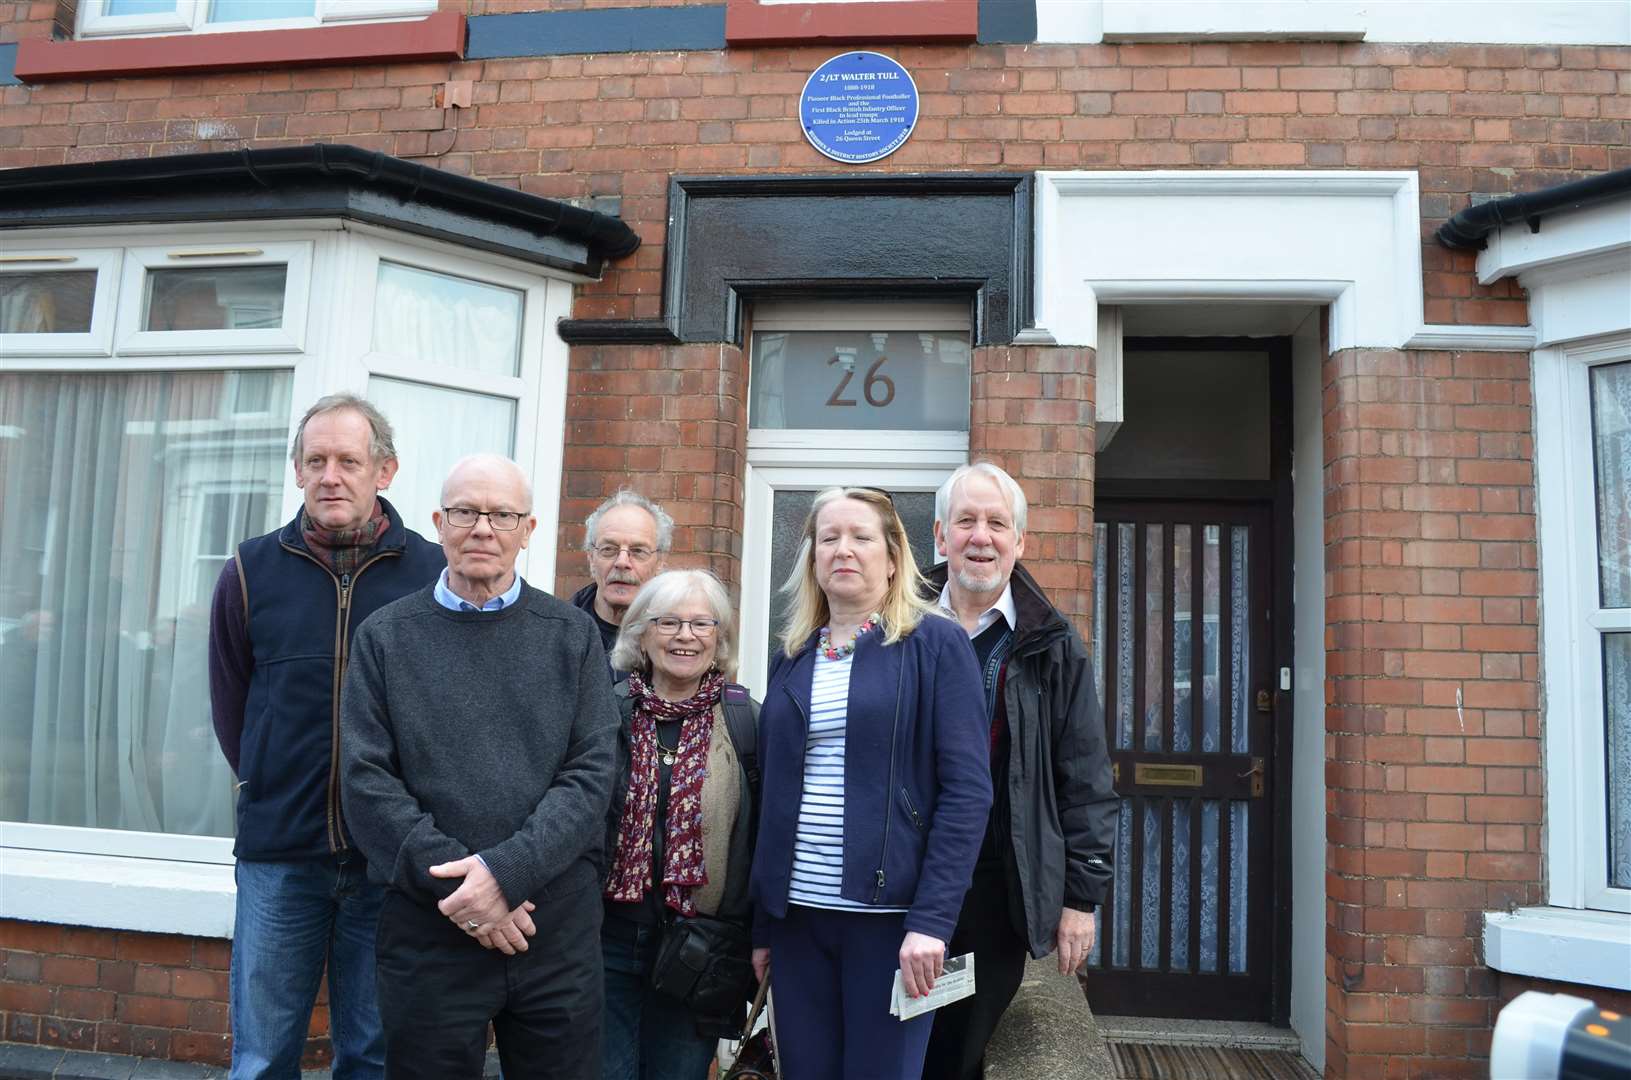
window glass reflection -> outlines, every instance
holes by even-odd
[[[750,426],[761,429],[836,429],[968,431],[970,418],[970,346],[967,332],[923,331],[785,331],[755,333],[750,375]]]
[[[208,0],[209,6],[208,20],[213,23],[267,20],[314,17],[316,0]]]
[[[523,294],[519,291],[459,277],[427,271],[383,261],[379,265],[374,311],[373,350],[389,355],[438,365],[505,376],[518,376],[523,314]]]
[[[0,274],[0,333],[84,333],[90,331],[97,271],[11,272]]]
[[[275,329],[282,326],[287,267],[283,265],[257,265],[154,270],[149,273],[144,331],[170,331]]]

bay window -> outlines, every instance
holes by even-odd
[[[0,746],[0,828],[6,856],[3,916],[209,933],[229,916],[235,781],[215,742],[207,695],[208,617],[214,582],[241,540],[278,528],[301,505],[288,460],[293,427],[313,399],[342,389],[365,393],[394,421],[401,466],[389,497],[411,527],[428,536],[442,478],[457,457],[484,450],[517,457],[545,493],[558,489],[566,348],[545,326],[566,312],[571,286],[517,260],[336,220],[248,225],[32,230],[9,233],[0,271]],[[195,864],[192,900],[213,910],[153,926],[153,905],[132,913],[93,879],[127,873],[149,888],[182,863]],[[554,545],[541,543],[523,555],[520,571],[545,589],[552,587]],[[556,529],[553,497],[538,510],[546,537]]]

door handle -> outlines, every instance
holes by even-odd
[[[1262,797],[1264,793],[1265,759],[1255,756],[1252,760],[1252,767],[1244,772],[1236,774],[1237,778],[1244,779],[1250,778],[1250,793],[1253,798]]]

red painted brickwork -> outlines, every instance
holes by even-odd
[[[572,352],[567,403],[567,426],[556,591],[565,596],[589,581],[582,524],[600,502],[620,486],[630,486],[660,503],[676,520],[672,565],[711,569],[727,583],[739,582],[746,436],[745,362],[742,350],[730,345],[577,347]]]
[[[1327,607],[1328,1069],[1333,1076],[1481,1077],[1498,998],[1496,977],[1480,958],[1483,911],[1541,902],[1542,772],[1540,768],[1537,581],[1528,357],[1524,354],[1346,351],[1328,359],[1324,377]]]
[[[0,1027],[4,1040],[108,1053],[224,1065],[230,1058],[229,981],[230,941],[73,927],[0,919]],[[320,992],[307,1043],[304,1067],[321,1067],[329,1061],[326,990]]]
[[[1083,348],[1034,347],[975,348],[972,355],[972,412],[970,460],[990,460],[1007,470],[1022,486],[1030,503],[1023,560],[1062,612],[1074,619],[1084,638],[1090,636],[1093,545],[1094,467],[1094,350]]]

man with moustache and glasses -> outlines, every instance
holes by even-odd
[[[979,660],[989,722],[994,801],[985,836],[947,955],[976,954],[977,993],[937,1011],[923,1071],[924,1080],[977,1080],[983,1075],[986,1044],[1021,983],[1028,954],[1039,958],[1057,949],[1060,973],[1073,976],[1091,950],[1096,930],[1095,909],[1108,891],[1118,809],[1089,656],[1079,635],[1018,561],[1024,551],[1027,501],[1017,482],[994,464],[978,463],[958,468],[936,494],[934,533],[938,550],[947,560],[926,574],[944,612],[965,627]]]
[[[585,523],[584,547],[593,581],[571,597],[571,604],[592,614],[608,656],[614,647],[625,611],[643,584],[664,568],[672,544],[673,520],[658,504],[636,492],[622,487],[593,511]],[[627,677],[626,673],[613,671],[613,679],[618,682]]]

